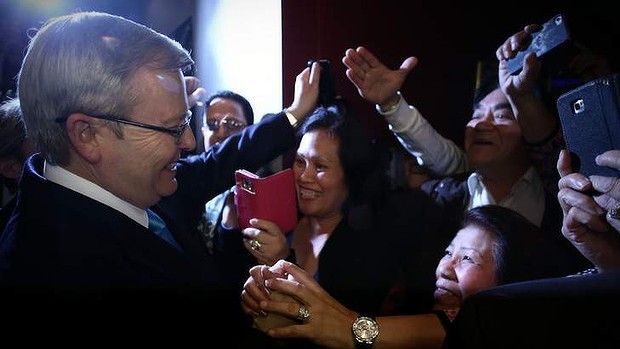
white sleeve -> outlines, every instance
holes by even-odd
[[[431,171],[433,175],[440,176],[444,176],[464,172],[469,170],[469,166],[465,152],[452,141],[440,135],[420,113],[414,106],[409,105],[401,95],[397,108],[385,113],[377,106],[377,111],[384,116],[389,125],[389,128],[408,152],[422,161],[423,165]]]

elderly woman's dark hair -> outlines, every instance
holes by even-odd
[[[18,99],[11,99],[3,102],[0,106],[0,160],[12,162],[17,161],[23,163],[29,154],[24,150],[24,146],[27,141],[27,137],[26,128]],[[11,193],[17,192],[17,179],[12,175],[0,170],[0,185],[6,188]]]
[[[216,98],[226,99],[231,100],[237,103],[242,107],[246,121],[247,125],[252,125],[254,122],[254,114],[253,109],[250,103],[246,98],[235,92],[228,90],[221,90],[215,92],[207,97],[205,104],[205,112],[208,108],[210,103]]]
[[[305,133],[317,130],[324,130],[340,142],[338,152],[349,190],[349,196],[345,204],[345,210],[364,204],[374,204],[390,185],[386,174],[388,155],[387,151],[369,137],[364,126],[358,119],[348,114],[346,105],[340,103],[326,107],[318,107],[304,122],[298,132],[299,140]]]
[[[22,147],[27,138],[25,125],[18,98],[3,102],[0,106],[0,159],[12,159],[23,160]]]
[[[498,285],[540,278],[563,276],[563,270],[554,257],[557,246],[553,237],[547,235],[541,230],[516,211],[497,205],[486,205],[471,209],[465,215],[462,226],[475,226],[491,233],[496,237],[493,252],[497,273],[496,273]]]

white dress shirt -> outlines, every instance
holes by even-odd
[[[145,210],[137,207],[121,199],[98,185],[83,178],[59,166],[51,165],[45,161],[43,173],[44,177],[50,181],[74,191],[88,197],[114,209],[122,213],[133,220],[147,228],[148,228],[148,218]]]
[[[534,167],[530,167],[526,173],[515,183],[507,197],[499,202],[496,201],[484,184],[480,175],[475,172],[468,177],[467,182],[470,198],[467,209],[489,204],[495,204],[509,208],[520,213],[532,223],[540,227],[543,219],[545,204],[545,191],[540,177]]]

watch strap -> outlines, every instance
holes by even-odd
[[[358,349],[372,349],[373,343],[362,342],[357,340],[355,340],[355,348]]]

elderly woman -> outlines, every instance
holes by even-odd
[[[307,338],[319,345],[332,348],[350,348],[367,346],[372,348],[441,347],[446,334],[446,330],[465,298],[480,291],[502,284],[557,275],[558,268],[553,259],[547,258],[555,247],[541,231],[519,214],[509,209],[494,205],[489,205],[475,208],[467,212],[461,228],[454,237],[436,268],[435,312],[415,315],[374,317],[363,312],[345,307],[321,287],[307,272],[289,262],[281,261],[272,267],[258,266],[253,268],[242,295],[242,305],[246,313],[255,316],[270,313],[304,320],[293,325],[269,329],[267,333],[275,338]],[[294,298],[278,302],[269,297],[275,291]]]

